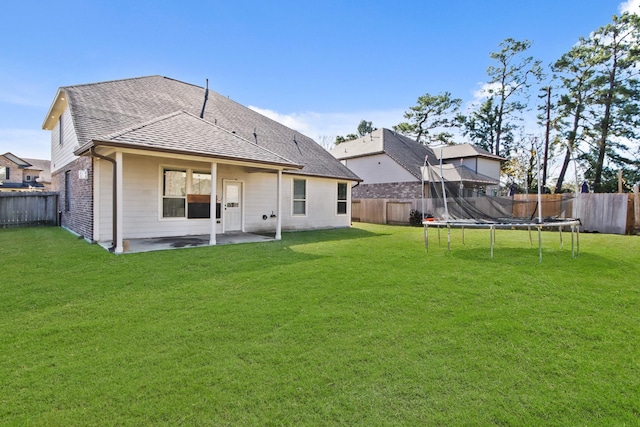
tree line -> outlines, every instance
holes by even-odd
[[[610,192],[618,189],[618,170],[622,172],[629,186],[640,181],[640,149],[637,143],[640,120],[640,16],[624,12],[586,37],[580,37],[575,45],[554,62],[546,66],[528,54],[532,41],[507,38],[501,42],[497,51],[490,53],[491,64],[488,68],[483,100],[461,113],[462,100],[445,91],[437,94],[424,93],[404,114],[405,121],[393,126],[394,130],[423,144],[453,144],[457,134],[495,155],[505,157],[503,171],[514,183],[526,175],[529,188],[538,186],[533,178],[539,162],[543,173],[543,184],[549,191],[562,192],[567,179],[571,159],[578,160],[594,192]],[[545,132],[542,138],[525,135],[523,113],[534,108],[539,109],[538,124]],[[357,134],[336,137],[336,144],[365,135],[374,129],[371,122],[361,120]],[[547,186],[547,168],[553,158],[557,159],[560,169],[554,186]],[[542,92],[532,100],[532,90],[537,86]]]

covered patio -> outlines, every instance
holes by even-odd
[[[204,246],[211,246],[210,234],[203,234],[201,235],[178,236],[172,237],[144,238],[127,239],[123,242],[124,249],[122,253],[138,253],[154,251],[195,247]],[[234,233],[217,234],[215,239],[216,245],[267,242],[276,240],[274,236],[269,236],[252,233],[240,232],[232,232]],[[112,243],[111,241],[97,242],[103,248],[110,250]]]

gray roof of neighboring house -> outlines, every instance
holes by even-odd
[[[61,91],[65,93],[80,145],[84,146],[92,140],[108,140],[109,136],[117,132],[138,127],[142,124],[182,111],[191,114],[196,119],[186,119],[184,115],[177,116],[175,120],[192,125],[199,120],[205,98],[205,88],[161,76],[151,76],[128,79],[62,87]],[[353,180],[360,180],[356,175],[338,161],[312,139],[209,89],[203,120],[251,142],[255,152],[244,159],[255,160],[256,153],[266,163],[267,152],[277,155],[280,162],[302,166],[301,170],[287,171],[293,173]],[[168,140],[160,144],[175,146],[177,142],[165,126],[166,135]],[[203,133],[214,133],[209,126],[197,126]],[[201,140],[193,145],[200,147],[209,141]],[[193,132],[184,129],[184,136]],[[211,143],[222,141],[214,138]],[[242,142],[243,150],[248,147]],[[147,131],[139,131],[138,136]],[[211,148],[212,153],[219,148]],[[183,145],[183,150],[189,149]]]
[[[1,155],[17,165],[20,168],[26,168],[32,165],[25,160],[25,159],[20,158],[9,152],[6,153]]]
[[[290,168],[302,167],[258,145],[189,113],[181,110],[170,114],[113,134],[102,137],[99,142],[114,146],[123,146],[147,149],[157,151],[199,155],[216,158],[280,165]],[[83,146],[77,151],[87,151]]]
[[[430,165],[430,176],[432,176],[434,181],[440,181],[440,170],[442,171],[442,176],[445,181],[454,182],[470,182],[478,184],[491,185],[498,185],[500,181],[482,174],[476,173],[467,167],[461,165],[457,166],[453,164],[443,164],[441,169],[440,169],[440,165]],[[432,180],[427,177],[424,178],[427,180]]]
[[[434,149],[434,151],[438,159],[439,159],[441,155],[443,160],[470,157],[483,157],[502,161],[507,159],[494,155],[488,151],[474,145],[467,143],[463,144],[449,145]]]
[[[42,159],[29,159],[25,158],[24,160],[30,163],[33,166],[27,169],[34,169],[40,171],[39,175],[38,182],[51,182],[51,161]]]
[[[337,159],[346,159],[364,157],[384,153],[393,159],[415,177],[421,179],[421,167],[425,165],[425,159],[436,170],[438,170],[440,148],[435,149],[421,144],[410,138],[390,130],[382,128],[374,131],[370,134],[360,138],[338,144],[331,152]],[[485,175],[476,173],[464,166],[457,167],[452,164],[443,164],[443,173],[445,180],[482,183],[492,185],[496,185],[500,182]],[[442,159],[454,159],[460,157],[482,156],[498,160],[503,159],[469,144],[442,147]]]
[[[374,131],[370,134],[352,141],[348,141],[338,144],[331,152],[337,159],[345,159],[361,157],[378,154],[385,153],[418,179],[421,177],[420,167],[424,165],[426,158],[431,164],[439,162],[438,161],[432,149],[419,143],[412,139],[388,129],[382,128]]]

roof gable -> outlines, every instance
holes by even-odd
[[[23,159],[9,152],[6,153],[2,155],[3,157],[17,165],[17,167],[22,169],[25,168],[32,166],[32,165]]]

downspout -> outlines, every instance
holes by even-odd
[[[112,245],[109,249],[110,252],[114,252],[116,247],[117,233],[117,176],[116,163],[115,159],[110,158],[97,153],[94,146],[91,146],[90,152],[92,156],[112,163],[113,177],[113,181],[112,185],[113,191],[113,199],[112,203],[113,207],[112,220],[113,221],[112,228],[113,235],[112,240]]]

